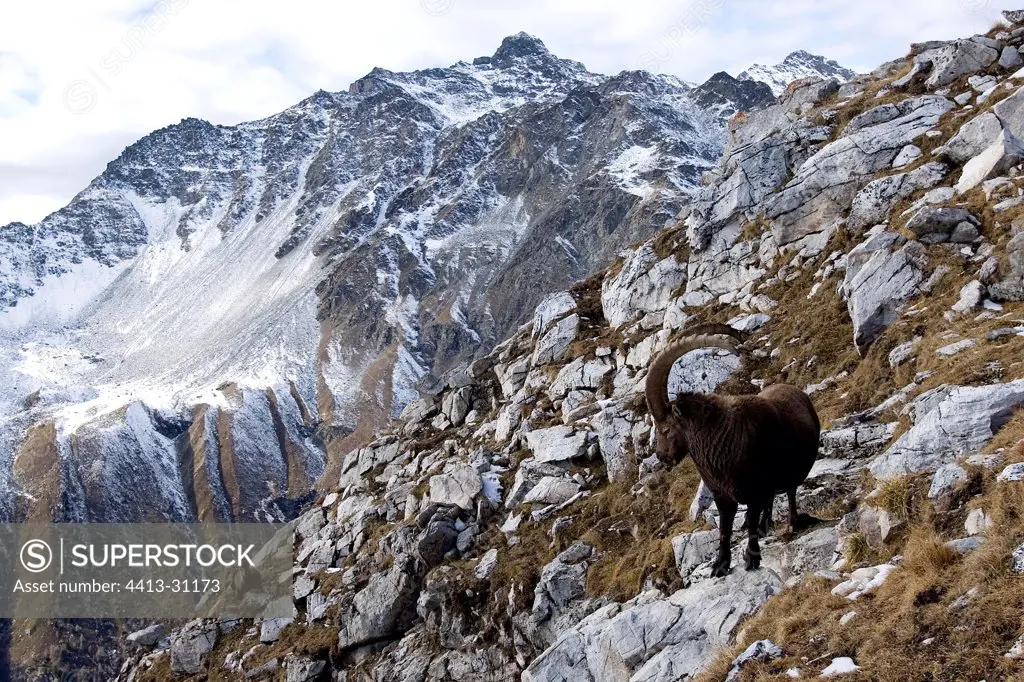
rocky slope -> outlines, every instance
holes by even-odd
[[[1013,673],[1024,648],[1020,620],[1024,560],[1024,284],[1024,11],[1007,13],[1008,25],[985,36],[914,46],[911,54],[845,84],[810,78],[789,86],[777,105],[731,119],[726,154],[673,224],[621,253],[609,268],[545,299],[511,338],[451,376],[441,394],[411,403],[394,426],[344,458],[334,489],[298,519],[294,619],[250,622],[194,622],[139,650],[120,673],[122,681],[179,678],[317,680],[601,680],[760,679],[845,674],[845,679],[1001,679]],[[656,461],[642,390],[650,357],[695,322],[724,321],[749,334],[743,361],[709,351],[688,354],[672,369],[672,390],[747,392],[782,381],[806,388],[824,421],[820,458],[800,492],[800,505],[826,521],[797,537],[783,537],[779,512],[759,570],[710,579],[717,513],[689,461],[668,471]]]
[[[439,389],[446,371],[490,349],[526,319],[542,296],[607,265],[618,250],[670,223],[722,152],[727,117],[774,101],[766,85],[720,75],[700,87],[641,71],[602,76],[550,53],[537,38],[520,34],[507,38],[492,56],[407,74],[376,69],[341,93],[320,92],[271,118],[230,127],[193,119],[156,131],[131,146],[68,205],[36,225],[11,224],[0,235],[0,518],[120,521],[160,518],[219,520],[287,517],[326,468],[335,479],[340,458],[426,389]]]

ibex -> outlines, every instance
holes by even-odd
[[[817,457],[820,423],[810,398],[800,389],[787,385],[771,385],[756,395],[726,396],[684,392],[671,404],[668,393],[668,377],[674,362],[686,353],[699,348],[720,348],[738,354],[738,344],[744,340],[738,331],[722,323],[698,326],[663,351],[651,364],[646,382],[646,399],[657,429],[659,458],[671,467],[690,455],[707,487],[712,491],[719,514],[720,540],[717,558],[713,565],[713,576],[720,577],[729,573],[731,560],[730,544],[733,524],[738,504],[746,504],[745,526],[749,534],[745,557],[746,569],[752,570],[760,567],[758,539],[759,524],[767,531],[776,493],[788,494],[791,531],[796,532],[816,521],[812,516],[797,513],[796,488],[805,480]]]

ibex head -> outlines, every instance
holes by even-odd
[[[725,324],[704,324],[689,330],[686,336],[673,343],[658,355],[649,368],[645,389],[647,403],[658,433],[657,455],[662,461],[670,465],[679,463],[686,455],[684,414],[687,421],[700,420],[701,415],[715,409],[716,405],[709,397],[698,394],[683,394],[678,397],[676,405],[672,405],[668,392],[668,380],[671,369],[677,359],[690,351],[706,347],[719,348],[738,354],[738,345],[744,340],[740,332]]]

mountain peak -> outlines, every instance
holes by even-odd
[[[492,57],[493,61],[500,62],[512,59],[536,55],[541,56],[550,54],[549,50],[541,40],[525,32],[521,32],[505,37],[497,50]]]
[[[769,85],[776,96],[782,93],[789,84],[795,80],[811,76],[826,78],[833,78],[841,82],[847,81],[857,73],[841,65],[836,61],[802,50],[797,50],[787,55],[783,61],[773,66],[755,64],[737,76],[741,80],[751,80],[760,81]]]

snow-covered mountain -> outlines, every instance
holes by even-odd
[[[774,101],[764,84],[719,74],[701,87],[640,71],[604,77],[550,53],[540,40],[522,33],[506,38],[492,56],[406,74],[376,69],[341,93],[321,92],[268,119],[226,127],[191,118],[151,133],[131,146],[67,206],[33,226],[16,223],[0,228],[0,453],[0,517],[107,521],[254,518],[283,514],[325,470],[414,397],[418,389],[461,380],[443,375],[460,361],[486,351],[525,321],[540,298],[605,265],[616,252],[673,221],[706,170],[715,166],[724,144],[729,116]]]
[[[773,66],[754,64],[738,76],[738,80],[752,80],[768,84],[776,96],[780,95],[792,81],[807,77],[819,77],[844,82],[854,77],[856,72],[842,66],[837,62],[818,55],[814,55],[802,50],[791,53],[781,62]]]

